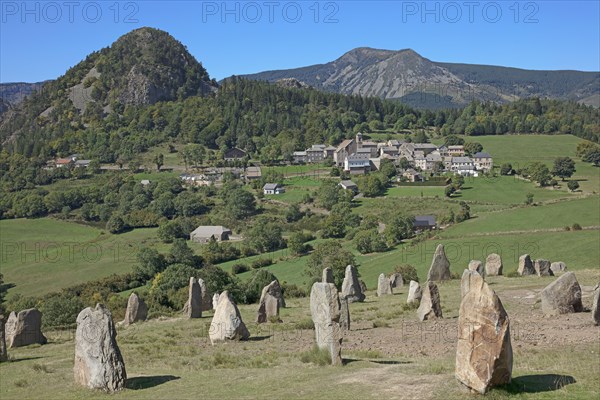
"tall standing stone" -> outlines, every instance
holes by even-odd
[[[468,265],[468,270],[472,271],[476,271],[478,273],[483,277],[485,274],[485,270],[484,265],[481,261],[477,260],[471,260]]]
[[[347,265],[345,272],[345,277],[342,284],[342,288],[341,292],[343,297],[348,299],[349,303],[356,302],[361,302],[365,300],[365,296],[361,289],[360,283],[357,276],[357,272],[355,267],[351,265]]]
[[[600,325],[600,284],[599,284],[594,288],[594,292],[592,306],[592,317],[595,325]]]
[[[322,282],[325,283],[334,283],[333,271],[332,268],[328,267],[327,266],[324,270],[323,268],[322,277]]]
[[[241,315],[237,306],[230,296],[227,290],[220,294],[218,304],[213,317],[209,331],[209,337],[213,346],[216,342],[228,340],[247,340],[251,335],[242,320]]]
[[[77,318],[77,326],[75,342],[75,350],[74,373],[75,382],[89,388],[112,392],[124,389],[127,377],[125,367],[121,353],[116,341],[117,334],[110,311],[101,304],[97,304],[95,308],[89,307],[80,312]]]
[[[393,294],[390,280],[386,278],[385,274],[381,273],[378,279],[377,296],[379,297],[387,295],[391,295]]]
[[[552,262],[550,266],[550,268],[554,275],[565,272],[567,269],[567,267],[565,263],[561,261],[557,261],[559,262]]]
[[[402,275],[399,273],[393,273],[389,278],[389,279],[392,289],[401,287],[404,285],[404,281]]]
[[[552,316],[561,314],[579,312],[583,311],[582,300],[582,293],[581,288],[573,272],[568,272],[563,275],[544,288],[541,293],[541,298],[542,310],[545,315]]]
[[[23,310],[16,314],[15,312],[11,312],[5,326],[6,343],[9,349],[34,344],[46,344],[48,339],[41,333],[42,313],[33,307],[32,309]]]
[[[349,331],[350,329],[350,313],[348,300],[347,298],[343,298],[340,296],[340,303],[341,307],[340,312],[340,326],[342,330]]]
[[[421,300],[422,296],[422,291],[420,286],[418,282],[411,280],[409,284],[409,290],[407,299],[407,303],[414,303]]]
[[[439,291],[437,285],[433,282],[427,281],[422,289],[422,296],[420,304],[417,313],[418,316],[421,321],[424,321],[429,319],[442,318],[442,308],[441,310]]]
[[[503,270],[503,266],[500,254],[492,253],[487,256],[485,266],[485,274],[488,276],[495,276],[502,275]]]
[[[311,291],[310,300],[311,315],[315,327],[316,343],[320,349],[328,350],[331,358],[332,365],[342,365],[341,353],[342,335],[340,326],[341,308],[340,301],[335,284],[318,282],[313,284]],[[350,301],[349,296],[342,296],[345,300]]]
[[[4,315],[0,315],[0,362],[4,362],[8,360],[7,347],[6,348],[5,333],[5,328]]]
[[[184,307],[184,312],[188,318],[202,318],[202,297],[201,288],[196,278],[190,276],[189,284],[188,299]]]
[[[510,332],[510,325],[508,316],[499,298],[488,285],[480,274],[468,270],[463,273],[461,284],[461,288],[465,289],[459,310],[458,327],[458,338],[455,369],[455,376],[462,383],[473,390],[485,394],[491,387],[510,383],[511,379],[513,359]]]
[[[208,290],[206,285],[203,279],[199,278],[197,278],[198,284],[200,286],[201,294],[201,311],[209,311],[213,309],[212,304],[212,296]]]
[[[450,263],[446,256],[443,244],[438,244],[434,253],[431,266],[428,274],[427,281],[440,281],[447,280],[451,279],[450,267]]]
[[[524,254],[519,257],[518,269],[517,270],[518,274],[522,276],[530,275],[534,275],[536,274],[536,270],[531,259],[529,254]]]
[[[144,321],[147,319],[148,309],[147,305],[145,303],[137,294],[132,292],[128,300],[128,302],[124,320],[123,320],[122,324],[126,326],[134,323],[138,321]]]
[[[264,323],[268,321],[272,318],[279,318],[279,309],[283,301],[283,296],[281,287],[278,281],[274,280],[268,285],[264,287],[261,293],[257,318],[257,323]]]
[[[554,275],[550,267],[551,263],[547,260],[543,259],[536,259],[534,263],[534,268],[538,276],[552,276]]]

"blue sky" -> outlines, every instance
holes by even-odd
[[[275,69],[291,68],[332,61],[353,48],[364,46],[388,49],[412,48],[423,56],[435,61],[456,62],[509,66],[532,69],[574,69],[592,71],[600,71],[600,1],[588,1],[408,1],[232,1],[82,1],[26,2],[1,0],[0,35],[0,82],[37,81],[56,78],[91,52],[110,45],[121,35],[140,27],[149,26],[166,30],[185,45],[196,58],[203,63],[211,76],[220,79],[229,76]]]

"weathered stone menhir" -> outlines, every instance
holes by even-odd
[[[404,285],[404,281],[402,276],[401,274],[396,272],[390,275],[389,279],[392,289],[401,287]]]
[[[501,256],[495,253],[492,253],[487,256],[485,266],[485,272],[486,276],[495,276],[502,275],[503,270],[503,266]]]
[[[5,324],[4,315],[0,315],[0,362],[4,362],[8,360],[7,347],[6,348],[5,333]]]
[[[508,316],[499,298],[488,285],[480,274],[466,270],[463,274],[461,284],[463,295],[459,311],[458,328],[458,338],[455,369],[455,376],[463,384],[475,391],[484,394],[492,387],[510,383],[511,379],[513,359],[510,332],[510,324]]]
[[[117,334],[110,311],[101,304],[97,304],[95,308],[89,307],[80,312],[77,318],[77,326],[75,342],[75,350],[74,373],[75,382],[91,389],[97,389],[109,392],[124,389],[127,377],[124,362],[119,348],[116,341]]]
[[[484,265],[481,261],[477,260],[471,260],[468,265],[468,270],[478,272],[482,277],[485,276],[485,269]]]
[[[561,314],[579,312],[583,311],[582,300],[582,293],[581,288],[573,272],[568,272],[563,275],[547,286],[542,290],[541,295],[542,310],[545,315],[552,316]]]
[[[379,275],[378,281],[377,296],[379,297],[387,295],[392,295],[393,293],[390,280],[383,273]]]
[[[213,317],[209,331],[209,337],[213,346],[216,342],[228,340],[247,340],[251,335],[242,320],[241,315],[237,306],[231,297],[227,290],[220,294],[218,304]]]
[[[6,343],[9,348],[13,348],[25,346],[33,344],[46,344],[48,339],[41,333],[42,313],[33,307],[31,309],[23,310],[17,314],[13,311],[9,316],[5,326]]]
[[[183,310],[184,314],[186,314],[188,318],[202,318],[202,294],[200,285],[195,277],[190,277],[189,283],[188,298]]]
[[[551,269],[551,265],[550,261],[543,259],[536,259],[534,263],[534,268],[538,276],[552,276],[554,275]]]
[[[264,323],[268,321],[272,318],[279,318],[279,308],[285,306],[285,303],[283,297],[282,289],[278,281],[274,280],[268,285],[264,287],[261,293],[257,318],[257,323]]]
[[[559,262],[552,262],[550,266],[550,268],[554,275],[565,272],[567,269],[567,267],[565,263],[561,261],[557,261]]]
[[[347,298],[350,303],[355,302],[360,302],[364,301],[365,297],[364,293],[362,291],[360,283],[357,276],[357,272],[355,267],[351,265],[347,265],[345,272],[345,277],[342,284],[342,289],[341,291],[342,297]]]
[[[322,282],[325,283],[334,283],[333,271],[332,268],[328,267],[327,266],[324,270],[323,268],[322,277]]]
[[[341,310],[341,305],[337,290],[334,284],[318,282],[313,284],[310,296],[310,306],[312,319],[315,327],[316,343],[320,349],[328,350],[331,358],[332,365],[342,365],[341,353],[342,335],[340,326]],[[349,301],[349,297],[343,296],[345,300]]]
[[[340,314],[340,326],[342,330],[349,331],[351,323],[350,313],[348,300],[339,296],[340,298],[340,303],[341,307]]]
[[[592,306],[592,317],[595,325],[600,325],[600,284],[599,284],[594,288],[594,292]]]
[[[446,256],[443,244],[438,244],[434,253],[431,266],[428,273],[427,281],[442,281],[451,279],[450,264],[449,260]]]
[[[418,316],[421,321],[424,321],[429,319],[442,318],[442,311],[440,303],[440,298],[439,291],[437,286],[434,282],[426,281],[422,290],[422,296],[420,304],[417,313]]]
[[[421,288],[418,282],[411,280],[409,286],[409,290],[407,299],[407,303],[414,303],[421,300],[422,296],[422,293]]]
[[[535,275],[536,273],[536,269],[531,259],[529,254],[524,254],[519,257],[518,269],[517,270],[518,274],[522,276],[531,275]]]
[[[202,312],[207,311],[209,311],[213,309],[212,304],[212,296],[211,294],[208,290],[206,285],[203,279],[199,278],[197,278],[198,284],[200,286],[201,292],[201,310]]]
[[[127,326],[136,322],[141,321],[145,321],[147,317],[148,312],[148,308],[144,301],[135,293],[131,293],[129,298],[124,320],[122,322],[123,326]]]

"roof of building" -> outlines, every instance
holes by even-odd
[[[349,180],[343,180],[338,184],[345,188],[354,188],[358,186],[353,182],[354,181]]]
[[[307,154],[307,152],[305,151],[295,151],[294,153],[293,151],[293,156],[306,156]]]
[[[311,150],[323,150],[327,147],[323,144],[313,144],[310,149]]]
[[[464,150],[464,146],[462,145],[450,145],[449,147],[448,145],[448,150]]]
[[[189,235],[209,238],[214,235],[220,236],[224,233],[228,233],[231,234],[231,230],[225,227],[221,226],[199,226]]]
[[[246,170],[246,176],[249,177],[259,177],[262,175],[262,171],[260,167],[254,166],[248,166]]]
[[[74,162],[76,166],[83,165],[89,165],[91,162],[91,160],[78,160]]]
[[[434,148],[432,149],[437,149],[437,147],[435,144],[429,143],[414,143],[414,148],[429,149]]]
[[[336,151],[339,151],[347,147],[353,143],[355,141],[352,139],[347,139],[343,141],[342,141],[336,149]]]
[[[369,148],[360,148],[356,150],[357,155],[359,153],[363,153],[367,154],[366,153],[370,154],[371,153],[371,149]]]
[[[263,186],[263,190],[275,190],[280,187],[281,187],[281,185],[276,183],[267,183]]]
[[[489,153],[485,152],[478,152],[473,155],[473,158],[491,158],[491,155]]]
[[[436,224],[436,220],[435,216],[431,215],[421,215],[419,216],[415,216],[414,221],[414,226],[418,227],[421,226],[435,226]]]
[[[68,164],[72,162],[73,160],[70,158],[58,158],[60,159],[56,159],[55,163],[58,164]]]
[[[328,145],[330,146],[325,147],[324,151],[325,150],[329,151],[332,150],[336,150],[336,147],[334,146]]]
[[[472,163],[472,162],[471,158],[467,157],[453,157],[452,159],[452,163]]]

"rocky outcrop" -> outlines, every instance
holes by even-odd
[[[433,257],[431,266],[429,270],[427,280],[430,281],[442,281],[451,279],[450,263],[445,254],[444,248],[443,244],[438,244]]]
[[[541,293],[541,298],[542,310],[545,315],[552,316],[561,314],[579,312],[583,311],[582,300],[582,293],[581,288],[573,272],[567,272],[543,289]]]
[[[458,338],[455,368],[455,375],[458,381],[474,391],[484,394],[492,387],[507,384],[511,382],[513,359],[510,332],[510,324],[508,316],[499,298],[484,280],[482,276],[475,271],[466,270],[463,274],[461,284],[463,291],[463,297],[460,306],[458,324]]]
[[[313,284],[310,296],[310,304],[311,314],[315,329],[316,344],[321,349],[328,350],[331,358],[332,365],[342,365],[342,360],[341,356],[342,334],[340,326],[341,306],[337,290],[334,284],[319,282]],[[345,300],[349,301],[349,296],[342,296]]]
[[[80,312],[77,318],[77,325],[75,345],[74,377],[76,383],[92,389],[97,389],[109,392],[117,391],[124,388],[127,379],[125,367],[121,353],[116,341],[117,334],[110,311],[101,304],[97,304],[95,308],[87,308]]]
[[[238,307],[232,299],[227,290],[220,294],[218,304],[213,317],[209,331],[209,337],[213,346],[216,342],[230,340],[245,340],[249,338],[250,334],[241,317]]]

